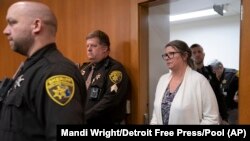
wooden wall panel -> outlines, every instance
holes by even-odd
[[[17,0],[0,0],[0,79],[4,78],[5,77],[12,77],[19,65],[22,60],[24,60],[24,57],[14,52],[10,49],[8,41],[6,37],[3,33],[4,28],[5,28],[7,23],[6,20],[6,15],[8,7],[14,2]]]
[[[76,62],[82,62],[86,60],[85,36],[90,32],[97,29],[101,29],[109,34],[111,42],[111,56],[121,61],[127,67],[129,66],[131,61],[130,54],[131,50],[130,39],[130,1],[124,0],[58,0],[39,0],[49,5],[54,12],[58,19],[59,27],[58,26],[57,40],[58,48],[68,57],[72,60]],[[24,57],[20,57],[20,55],[12,52],[9,47],[8,42],[5,36],[2,33],[0,36],[1,48],[0,52],[1,60],[0,64],[1,68],[0,73],[0,78],[7,74],[13,73],[18,65],[21,59],[24,59]],[[1,12],[0,17],[0,29],[2,32],[6,25],[5,18],[8,6],[18,0],[0,0],[0,8]],[[6,58],[10,58],[10,63],[5,64]]]

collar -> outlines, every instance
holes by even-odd
[[[111,58],[109,56],[105,58],[99,62],[94,64],[95,65],[95,69],[98,69],[104,66],[105,69],[109,66]],[[89,67],[90,69],[92,68],[90,67]]]
[[[55,43],[51,43],[43,47],[32,55],[32,56],[26,59],[23,66],[23,70],[22,68],[23,71],[27,69],[34,64],[43,57],[46,53],[51,51],[56,50],[56,45]]]

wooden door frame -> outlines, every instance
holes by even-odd
[[[250,66],[249,59],[250,61],[250,54],[249,56],[250,50],[249,40],[250,34],[250,26],[249,28],[250,22],[250,1],[248,0],[242,0],[242,17],[240,30],[240,55],[239,84],[239,123],[242,124],[250,124],[250,114],[249,110],[250,104],[250,94],[249,96],[250,88],[250,78],[249,74]]]
[[[139,85],[139,101],[139,105],[138,105],[140,109],[138,114],[141,115],[144,124],[148,124],[150,119],[149,118],[149,70],[149,62],[146,60],[149,60],[149,27],[148,20],[149,12],[148,14],[149,8],[150,7],[160,5],[166,3],[167,3],[171,0],[149,0],[145,2],[143,2],[138,4],[138,13],[139,21],[138,19],[139,25],[138,37],[139,49],[139,72],[140,76]]]

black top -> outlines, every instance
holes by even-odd
[[[216,76],[213,72],[211,66],[203,66],[202,68],[197,70],[197,71],[205,76],[208,80],[209,81],[212,88],[215,94],[217,101],[219,109],[220,115],[223,120],[228,121],[228,116],[227,109],[224,97],[220,88],[220,83],[216,77]]]
[[[81,78],[81,75],[75,64],[64,57],[57,49],[55,43],[48,45],[37,52],[25,61],[22,68],[15,79],[13,84],[3,102],[0,115],[0,139],[4,141],[47,141],[56,140],[56,124],[84,124],[84,111],[85,107],[86,91],[85,87],[81,87],[85,84]]]
[[[86,108],[86,120],[88,124],[118,124],[125,118],[126,112],[126,104],[127,98],[130,92],[130,81],[124,67],[118,62],[110,57],[108,57],[96,64],[85,63],[80,67],[82,75],[85,81],[86,81],[91,70],[92,65],[95,66],[90,85],[87,91],[88,95],[88,100]]]

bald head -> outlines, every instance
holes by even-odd
[[[23,55],[30,56],[40,49],[48,44],[53,43],[55,42],[55,38],[57,29],[57,21],[55,16],[48,6],[44,4],[36,2],[26,1],[20,1],[11,5],[8,10],[6,18],[8,24],[7,25],[3,32],[8,38],[12,50],[13,50]]]
[[[57,29],[57,21],[55,16],[48,6],[44,4],[38,2],[24,1],[19,1],[21,2],[17,2],[11,5],[8,11],[10,14],[14,12],[15,13],[14,16],[23,16],[27,19],[25,20],[30,20],[32,23],[36,18],[41,20],[42,21],[44,25],[48,26],[51,31],[52,32],[56,33]]]

